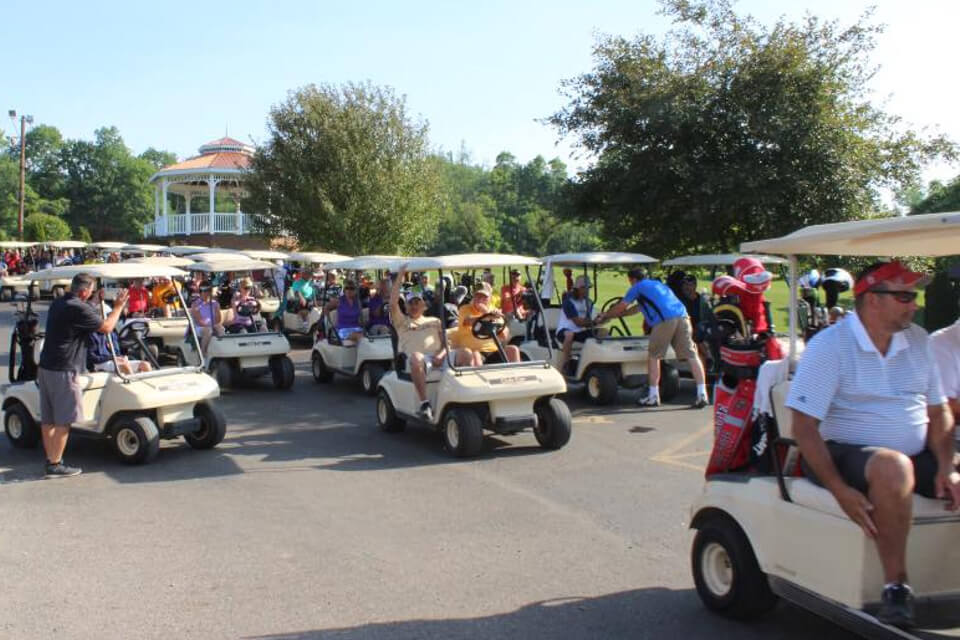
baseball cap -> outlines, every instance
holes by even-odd
[[[869,270],[857,279],[854,289],[854,295],[859,296],[878,284],[885,283],[892,283],[915,287],[924,287],[931,281],[931,275],[920,272],[914,272],[898,261],[893,261]]]
[[[589,277],[585,276],[577,276],[575,283],[575,287],[578,288],[582,287],[587,288],[591,288],[591,283]]]
[[[413,290],[408,292],[405,299],[409,302],[415,299],[423,300],[423,294],[419,291]]]
[[[484,281],[479,281],[474,284],[473,291],[474,294],[480,293],[485,295],[489,298],[492,294],[492,288],[488,282]]]
[[[509,273],[510,273],[511,276],[520,276],[521,274],[521,272],[517,269],[511,269]]]

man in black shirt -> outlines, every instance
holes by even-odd
[[[82,419],[82,393],[76,377],[85,370],[87,341],[89,334],[96,332],[111,334],[129,297],[126,290],[118,291],[111,313],[105,320],[88,301],[94,292],[95,280],[90,274],[79,273],[72,279],[70,292],[52,302],[48,312],[44,345],[40,356],[37,381],[39,389],[42,438],[47,459],[46,477],[66,477],[81,474],[81,469],[67,466],[62,459],[68,438],[70,425]]]

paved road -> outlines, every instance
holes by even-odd
[[[850,638],[829,624],[786,604],[754,625],[732,623],[706,613],[693,590],[689,570],[688,505],[699,490],[709,437],[709,413],[687,410],[683,404],[642,412],[633,409],[633,394],[623,393],[619,407],[597,410],[569,394],[575,419],[572,443],[559,452],[542,453],[531,435],[486,438],[485,453],[477,460],[453,461],[442,452],[437,436],[421,428],[390,436],[376,430],[372,401],[348,380],[317,386],[308,372],[309,350],[299,344],[297,382],[292,392],[276,392],[266,386],[226,394],[221,402],[230,422],[227,440],[215,451],[195,452],[181,442],[165,442],[155,463],[134,468],[117,463],[101,441],[73,438],[66,459],[85,468],[79,479],[41,481],[41,452],[16,450],[0,439],[0,638],[507,638],[817,638]],[[7,345],[12,313],[0,310],[0,345]],[[678,403],[693,400],[688,385]]]

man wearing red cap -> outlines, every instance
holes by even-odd
[[[960,475],[956,468],[952,415],[947,406],[927,332],[911,323],[916,309],[917,288],[929,282],[928,275],[913,272],[897,261],[870,265],[858,278],[854,287],[855,312],[814,336],[800,361],[786,404],[793,410],[793,430],[807,477],[830,490],[841,508],[876,543],[886,582],[877,618],[888,624],[909,628],[914,623],[913,596],[907,583],[906,544],[911,522],[913,493],[946,499],[951,510],[960,508]]]

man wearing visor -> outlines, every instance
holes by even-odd
[[[956,468],[953,425],[927,333],[912,322],[916,307],[917,288],[927,285],[928,275],[914,272],[898,262],[881,262],[864,269],[854,284],[855,312],[811,338],[801,359],[785,405],[793,410],[793,430],[807,477],[829,490],[845,513],[876,543],[885,579],[879,620],[903,628],[914,625],[913,595],[907,581],[906,544],[912,520],[912,493],[945,500],[947,509],[956,510],[960,504],[960,475]]]

